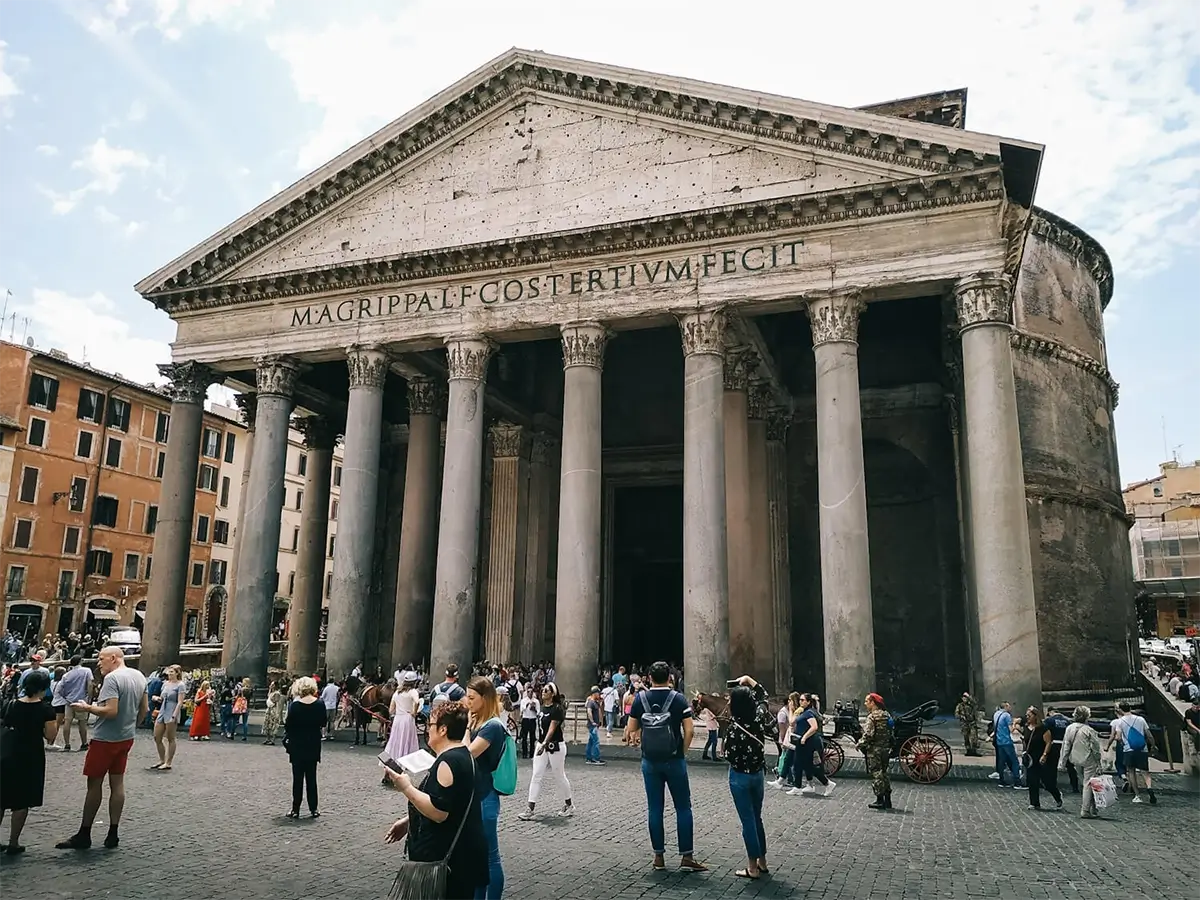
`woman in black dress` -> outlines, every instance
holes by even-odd
[[[24,852],[25,848],[18,843],[30,809],[42,806],[45,780],[45,743],[54,743],[58,730],[55,711],[45,699],[51,683],[45,669],[31,672],[26,676],[24,686],[25,696],[8,702],[3,709],[4,743],[4,757],[0,765],[0,822],[5,811],[11,810],[10,839],[3,852],[14,855]]]
[[[299,817],[301,802],[306,791],[310,813],[313,818],[319,818],[316,772],[321,758],[322,733],[326,723],[325,707],[318,701],[317,684],[312,678],[302,677],[295,682],[294,691],[297,697],[289,706],[284,726],[285,730],[284,746],[289,755],[293,775],[292,808],[286,817],[294,819]]]
[[[463,741],[467,734],[468,710],[460,701],[447,701],[431,710],[427,736],[429,746],[438,756],[418,788],[406,774],[386,769],[387,776],[409,802],[407,815],[394,823],[384,839],[391,844],[407,836],[407,855],[411,861],[433,862],[448,859],[447,900],[473,900],[477,889],[489,884],[488,847],[484,832],[481,805],[485,789],[491,789],[490,774],[481,785],[481,775]]]

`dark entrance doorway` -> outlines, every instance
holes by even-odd
[[[617,486],[613,489],[611,534],[612,545],[613,658],[605,661],[618,665],[638,664],[644,666],[658,659],[680,662],[683,657],[683,484]]]

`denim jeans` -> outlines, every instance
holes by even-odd
[[[611,733],[616,725],[617,717],[617,709],[606,710],[606,719],[607,731]]]
[[[231,734],[233,726],[232,721],[232,704],[225,704],[220,707],[220,715],[221,721],[220,725],[222,734],[228,735]]]
[[[715,728],[708,730],[707,735],[706,744],[703,751],[703,756],[707,757],[710,753],[715,759],[717,755],[717,748],[719,736],[719,730]]]
[[[756,860],[766,855],[766,838],[761,814],[764,795],[764,776],[762,772],[748,774],[735,771],[731,768],[729,774],[729,784],[735,807],[741,824],[743,841],[748,859]]]
[[[499,795],[493,790],[481,800],[481,809],[484,833],[488,848],[489,882],[487,886],[476,888],[475,900],[501,900],[504,886],[504,876],[498,842],[498,820],[500,809]]]
[[[653,853],[662,855],[665,851],[664,819],[665,805],[664,788],[670,791],[675,811],[679,854],[684,857],[693,853],[693,817],[687,768],[685,759],[674,759],[663,761],[652,761],[643,758],[641,765],[648,806],[648,823]]]
[[[599,761],[601,757],[600,749],[599,730],[599,726],[589,723],[588,726],[588,739],[585,752],[585,759],[588,761]]]
[[[1005,770],[1010,770],[1013,785],[1020,786],[1020,768],[1014,745],[1010,744],[996,744],[997,770],[1000,775],[1000,782],[1004,783]]]
[[[229,735],[232,737],[236,734],[239,723],[241,727],[243,739],[246,739],[248,735],[248,713],[241,713],[239,714],[231,714]]]

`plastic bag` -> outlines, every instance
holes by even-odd
[[[1089,783],[1094,795],[1095,802],[1098,809],[1103,809],[1113,805],[1117,802],[1117,790],[1111,776],[1103,775],[1092,778]]]

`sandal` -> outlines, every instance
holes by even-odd
[[[757,880],[760,878],[760,874],[751,874],[748,869],[743,868],[734,872],[735,877],[744,878],[751,880]]]
[[[147,767],[147,770],[154,771],[162,769],[164,764],[160,763]]]

